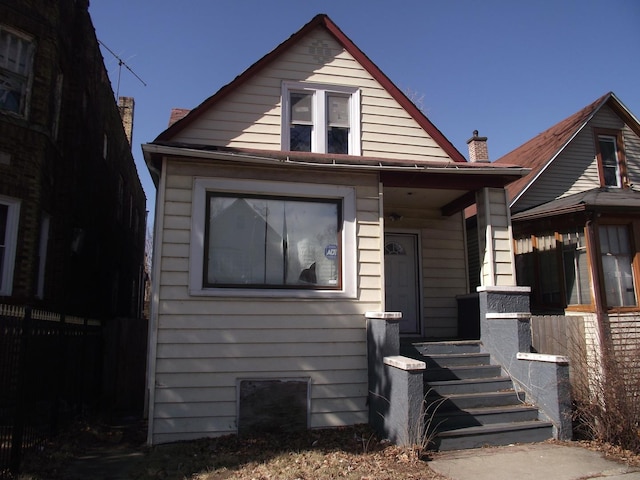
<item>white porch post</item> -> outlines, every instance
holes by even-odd
[[[516,280],[511,221],[506,192],[505,188],[484,188],[476,192],[478,243],[480,263],[480,285],[484,287],[499,286],[516,286]]]

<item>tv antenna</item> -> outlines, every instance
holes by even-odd
[[[116,94],[116,99],[120,98],[119,97],[119,92],[121,72],[123,64],[144,86],[148,86],[122,59],[107,46],[100,40],[98,39],[99,44],[101,45],[118,60],[118,76]]]

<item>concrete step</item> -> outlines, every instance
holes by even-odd
[[[401,345],[401,349],[412,350],[417,351],[419,354],[427,356],[433,354],[449,354],[472,353],[479,353],[481,350],[481,343],[477,340],[473,340],[469,341],[449,341],[427,342],[419,342],[405,343]]]
[[[464,394],[509,391],[513,391],[513,383],[509,376],[500,376],[485,378],[475,378],[452,380],[430,380],[425,383],[425,392],[428,396],[432,391],[442,396],[458,394]]]
[[[538,419],[538,411],[535,407],[524,405],[508,405],[510,406],[487,407],[483,407],[454,411],[437,411],[430,419],[430,423],[439,431],[443,431],[481,425],[500,424],[534,421]]]
[[[480,392],[444,395],[438,395],[434,390],[424,398],[427,408],[437,408],[438,412],[454,410],[460,410],[472,408],[491,407],[513,405],[520,405],[524,403],[526,399],[524,393],[518,393],[512,389],[504,391],[496,390],[497,391]]]
[[[476,365],[464,366],[452,366],[448,368],[439,368],[441,367],[428,368],[423,372],[423,377],[426,382],[463,379],[484,378],[489,378],[500,377],[502,373],[502,368],[498,365]]]
[[[428,356],[422,356],[418,358],[426,363],[427,368],[439,367],[444,368],[459,366],[490,365],[490,355],[487,353],[461,353],[459,354],[432,354]]]
[[[443,431],[436,434],[433,440],[434,445],[439,451],[477,448],[489,446],[507,445],[517,443],[528,443],[544,441],[552,437],[552,426],[551,422],[535,421],[508,423],[502,423],[469,427]]]

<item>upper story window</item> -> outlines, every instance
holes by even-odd
[[[32,39],[0,25],[0,109],[24,116],[28,99],[32,67],[34,45]]]
[[[324,85],[295,82],[283,82],[282,93],[282,150],[360,155],[360,104],[359,89],[352,87]]]
[[[616,187],[620,188],[625,185],[626,171],[624,160],[621,150],[621,140],[618,132],[601,130],[596,130],[596,148],[601,186],[606,187]]]

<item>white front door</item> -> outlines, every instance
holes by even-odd
[[[419,312],[420,308],[419,291],[418,234],[387,233],[385,237],[385,309],[390,312],[395,311],[402,312],[402,319],[400,323],[400,332],[408,334],[420,334],[420,323],[421,316]]]

